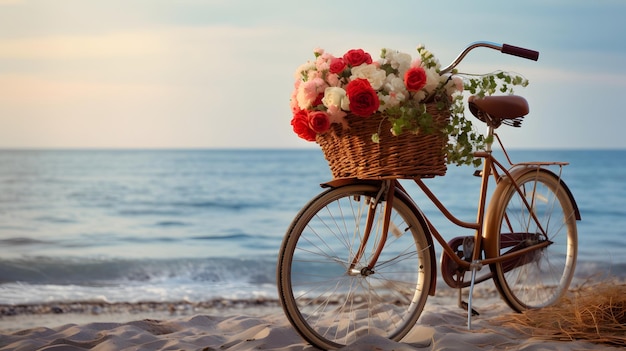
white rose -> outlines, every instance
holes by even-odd
[[[341,109],[346,111],[350,111],[350,103],[348,98],[346,97],[341,100]]]
[[[398,68],[399,75],[403,76],[406,71],[410,68],[412,59],[411,55],[404,53],[398,53],[395,58],[397,65],[393,68]]]
[[[426,69],[427,81],[427,82],[423,89],[424,90],[430,94],[433,93],[440,83],[441,76],[437,72],[434,68],[430,68],[432,69]]]
[[[450,74],[445,76],[442,76],[442,78],[449,79],[446,83],[445,88],[448,95],[452,96],[453,94],[463,92],[464,87],[462,78],[455,76],[453,77],[450,79]]]
[[[324,97],[322,98],[322,102],[328,109],[332,106],[339,107],[343,109],[344,105],[348,106],[349,102],[346,96],[346,92],[343,88],[335,87],[327,87],[324,92]]]
[[[351,69],[352,74],[349,80],[354,80],[360,78],[367,79],[371,84],[373,89],[376,90],[380,89],[383,85],[385,81],[386,77],[386,71],[379,69],[375,64],[362,64],[362,65],[355,67]]]
[[[394,92],[404,94],[406,94],[406,87],[404,83],[403,79],[393,74],[389,74],[391,75],[387,76],[386,81],[384,86],[384,90],[388,92]]]
[[[389,108],[394,107],[400,105],[401,102],[405,101],[406,97],[405,95],[406,94],[393,92],[388,95],[382,95],[381,97],[379,93],[379,98],[381,102],[381,106],[379,109],[381,112]]]
[[[402,72],[406,71],[410,66],[412,60],[411,55],[394,50],[390,49],[385,49],[386,54],[385,55],[385,61],[390,64],[392,68],[396,69]]]

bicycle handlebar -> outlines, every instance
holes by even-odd
[[[467,46],[457,57],[450,65],[441,70],[441,73],[448,73],[457,66],[470,51],[476,48],[481,47],[485,47],[500,51],[502,53],[516,56],[532,60],[537,61],[539,56],[539,52],[534,50],[524,48],[507,44],[499,44],[491,42],[483,41],[478,41],[480,42],[475,42]]]
[[[503,44],[501,51],[503,53],[512,55],[532,60],[537,61],[539,56],[539,52],[532,50],[507,44]]]

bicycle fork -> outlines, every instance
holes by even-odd
[[[369,202],[366,226],[358,250],[353,259],[348,270],[348,274],[354,276],[362,275],[363,276],[368,276],[375,273],[374,268],[387,240],[390,223],[391,212],[393,208],[393,204],[395,188],[393,180],[384,180],[380,189],[377,194],[376,198],[371,198]],[[371,232],[374,225],[374,220],[376,216],[379,203],[383,196],[385,199],[385,206],[383,216],[383,225],[380,239],[372,257],[366,266],[360,269],[357,268],[357,264],[362,258],[371,235]]]

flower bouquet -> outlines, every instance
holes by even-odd
[[[478,91],[491,93],[492,83],[497,84],[493,78],[475,78],[466,82],[459,76],[452,74],[441,74],[440,62],[422,45],[417,48],[419,56],[414,59],[408,54],[389,49],[382,49],[379,61],[373,61],[371,55],[361,49],[348,50],[342,57],[336,57],[320,49],[315,50],[315,59],[298,67],[295,74],[295,84],[291,99],[292,118],[291,124],[295,133],[303,139],[316,142],[321,146],[335,178],[349,177],[368,178],[404,178],[427,177],[446,174],[446,164],[479,164],[480,160],[473,160],[473,152],[484,145],[485,140],[482,135],[475,132],[470,121],[465,119],[462,93],[465,84]]]

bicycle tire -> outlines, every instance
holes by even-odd
[[[335,349],[351,343],[363,335],[374,334],[398,341],[408,333],[415,324],[425,305],[432,282],[432,242],[425,236],[424,221],[420,222],[405,199],[398,197],[394,198],[389,237],[371,275],[348,274],[349,266],[362,241],[367,215],[368,201],[375,198],[380,186],[357,184],[327,190],[310,201],[294,219],[283,240],[277,265],[277,277],[279,296],[285,313],[293,326],[303,338],[315,346],[324,349]],[[356,269],[364,267],[380,238],[383,208],[382,201],[377,207],[374,224],[367,248]]]
[[[496,237],[486,239],[486,254],[488,258],[498,257],[510,250],[547,240],[551,242],[548,246],[512,259],[490,265],[496,287],[503,298],[512,309],[518,312],[530,309],[536,309],[552,305],[566,292],[573,278],[576,262],[578,241],[577,236],[577,208],[568,189],[554,173],[540,168],[531,168],[512,174],[521,193],[517,191],[515,185],[507,180],[500,182],[494,193],[487,214],[487,227]],[[536,221],[531,217],[532,212],[546,233],[541,231]],[[533,209],[531,210],[523,203],[522,196]]]

